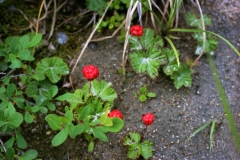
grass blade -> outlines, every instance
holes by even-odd
[[[213,122],[209,121],[211,122],[208,122],[204,124],[194,131],[188,138],[185,142],[185,143],[189,140],[199,132],[211,124]]]
[[[228,121],[230,130],[231,130],[233,137],[233,138],[238,149],[240,152],[240,137],[239,137],[236,125],[234,121],[233,115],[232,115],[230,107],[225,93],[218,74],[217,69],[211,55],[208,52],[207,54],[207,58],[209,62],[212,73],[215,83],[220,99],[223,107],[223,109],[226,115],[226,117]]]
[[[238,56],[240,56],[240,52],[230,43],[232,42],[230,42],[226,39],[218,34],[216,34],[216,33],[204,30],[196,29],[186,29],[178,28],[174,28],[169,30],[171,32],[194,32],[192,33],[200,32],[204,32],[209,33],[221,39],[231,47],[235,52]]]
[[[214,150],[213,147],[213,134],[215,130],[216,121],[215,119],[212,123],[211,129],[210,132],[210,151]]]

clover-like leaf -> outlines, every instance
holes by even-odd
[[[153,35],[156,33],[151,29],[146,28],[145,30],[144,28],[144,32],[143,34],[140,38],[135,36],[130,36],[129,39],[130,46],[131,50],[142,50],[144,48],[146,50],[148,50],[150,48],[155,48],[162,47],[163,45],[163,41],[161,37],[157,35],[158,36]]]
[[[171,75],[171,79],[175,80],[174,81],[174,84],[177,89],[178,89],[183,86],[187,87],[191,87],[192,83],[191,70],[188,66],[184,65],[182,65],[178,71],[172,73],[174,74]]]
[[[152,48],[146,53],[143,51],[142,50],[136,51],[130,54],[131,64],[133,68],[137,73],[141,73],[146,71],[152,79],[158,76],[158,69],[160,66],[160,65],[165,63],[166,61],[166,56],[163,54],[162,54],[161,50],[155,49],[157,48]]]
[[[110,87],[112,87],[112,83],[109,83],[103,80],[99,82],[100,81],[95,80],[93,82],[92,80],[91,93],[95,96],[99,97],[104,101],[113,101],[116,97],[117,99],[117,96],[116,91],[112,88]],[[86,84],[83,88],[84,91],[86,92],[90,86],[88,85],[90,84]]]
[[[147,140],[143,141],[145,142],[142,142],[140,146],[141,146],[140,149],[141,154],[144,158],[145,159],[151,158],[152,156],[153,147],[153,143]]]
[[[39,81],[40,80],[44,80],[46,76],[49,78],[52,83],[56,83],[60,80],[62,75],[65,75],[69,73],[69,69],[67,65],[61,58],[56,57],[53,57],[49,58],[44,58],[41,62],[37,63],[37,67],[36,68],[35,73],[32,77]]]

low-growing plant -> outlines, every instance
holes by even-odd
[[[125,123],[122,119],[122,115],[117,109],[109,113],[114,103],[113,102],[117,95],[114,89],[110,87],[113,85],[103,80],[98,81],[94,78],[97,78],[99,74],[98,70],[94,65],[90,65],[83,68],[83,75],[89,82],[84,85],[81,89],[76,89],[74,93],[66,93],[56,98],[56,100],[63,101],[67,101],[70,105],[65,107],[65,111],[62,115],[50,114],[45,118],[52,130],[57,130],[59,131],[52,140],[52,145],[57,146],[61,144],[66,140],[68,136],[74,139],[77,135],[84,134],[85,138],[89,141],[88,151],[92,152],[94,148],[94,140],[99,139],[105,142],[109,141],[106,135],[107,132],[119,132]]]
[[[141,156],[145,159],[151,158],[152,156],[153,147],[153,143],[151,141],[145,140],[142,143],[141,141],[141,137],[139,133],[130,132],[129,135],[130,136],[126,136],[124,141],[124,145],[128,146],[128,152],[127,154],[130,159],[136,159],[140,157]]]
[[[4,139],[0,148],[2,153],[6,152],[2,157],[10,160],[15,158],[22,159],[26,158],[29,159],[35,159],[38,153],[34,150],[29,150],[21,155],[14,153],[17,148],[22,150],[27,148],[27,144],[21,132],[21,126],[23,123],[30,124],[33,122],[39,112],[46,114],[49,110],[54,111],[56,107],[53,101],[58,92],[58,87],[53,83],[57,83],[62,75],[68,74],[69,70],[67,64],[61,59],[57,57],[45,58],[37,64],[35,71],[27,62],[35,60],[34,55],[35,48],[41,44],[42,34],[27,34],[20,37],[19,36],[9,37],[0,45],[0,57],[2,61],[0,64],[0,69],[5,76],[1,78],[2,83],[0,87],[0,133],[6,135],[10,135],[9,138]],[[18,75],[13,75],[14,71],[18,73]]]
[[[139,101],[144,102],[148,99],[146,98],[152,98],[156,97],[156,94],[153,92],[148,92],[147,87],[145,86],[142,87],[138,90],[140,91],[134,94],[139,97],[139,99],[138,97]]]

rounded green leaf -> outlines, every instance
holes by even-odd
[[[146,96],[142,94],[141,96],[140,94],[139,101],[144,102],[148,99],[147,98]]]
[[[35,150],[28,150],[28,151],[23,154],[23,155],[19,157],[19,160],[32,160],[36,158],[38,154],[39,153]]]
[[[91,140],[88,146],[88,152],[92,152],[94,148],[94,142],[92,141]]]
[[[7,119],[9,123],[8,124],[9,127],[14,128],[18,128],[23,121],[23,117],[22,114],[21,114],[17,112],[14,112],[16,113],[11,114]]]
[[[150,93],[147,93],[147,97],[153,98],[156,97],[156,94],[152,92],[148,92]]]
[[[62,128],[61,122],[58,116],[54,114],[50,114],[46,116],[45,119],[48,123],[48,124],[52,130],[58,130]]]
[[[67,128],[62,129],[57,135],[55,135],[52,141],[52,145],[54,146],[58,146],[64,142],[67,138],[68,134],[68,132]]]
[[[27,111],[26,112],[24,116],[24,120],[28,123],[32,123],[33,122],[33,118],[31,114]]]
[[[113,125],[111,126],[103,126],[104,128],[105,129],[110,132],[119,132],[122,128],[124,125],[124,121],[122,119],[118,118],[111,118]]]
[[[18,147],[22,149],[25,149],[27,146],[27,144],[25,140],[19,131],[16,131],[16,142]]]
[[[103,141],[106,142],[108,141],[108,139],[105,133],[104,132],[103,127],[102,126],[98,126],[98,127],[93,128],[93,132],[92,132],[94,136],[94,137],[98,138]]]

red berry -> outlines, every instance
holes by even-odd
[[[131,27],[130,30],[130,34],[133,36],[142,36],[143,32],[143,27],[139,25],[135,25]]]
[[[146,125],[150,125],[154,122],[155,116],[154,118],[154,114],[150,113],[146,113],[148,114],[143,114],[142,116],[142,120]]]
[[[82,70],[83,74],[83,75],[87,80],[91,81],[98,77],[99,75],[99,73],[98,68],[93,65],[86,65],[88,66],[84,66]]]
[[[111,111],[108,115],[108,117],[117,117],[123,119],[123,117],[122,113],[118,110],[115,110]]]

